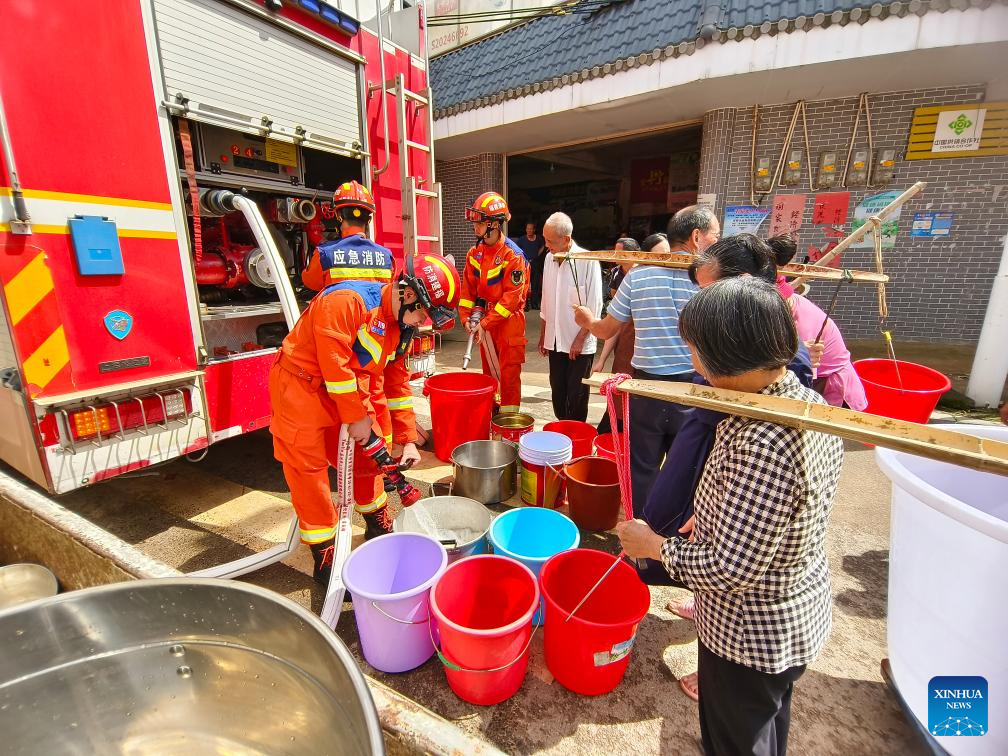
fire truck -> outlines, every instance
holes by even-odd
[[[200,456],[210,444],[269,426],[267,375],[280,343],[313,294],[300,281],[314,243],[332,233],[330,199],[338,185],[353,178],[370,188],[378,204],[373,237],[398,257],[440,249],[441,205],[431,146],[432,114],[422,8],[351,0],[91,0],[61,3],[28,0],[4,4],[0,35],[0,273],[3,321],[0,325],[0,458],[51,493],[61,493],[185,455]],[[417,373],[433,371],[433,338],[425,334],[414,348]]]

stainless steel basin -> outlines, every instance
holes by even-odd
[[[490,504],[502,502],[514,495],[516,490],[518,450],[512,445],[503,441],[479,440],[461,444],[451,454],[454,471],[453,494],[473,499],[483,504]]]
[[[460,496],[445,495],[425,498],[402,510],[393,522],[393,531],[420,533],[433,537],[445,546],[450,563],[466,557],[489,552],[488,532],[493,520],[493,513],[476,500]]]
[[[20,563],[0,567],[0,611],[27,602],[56,595],[58,591],[58,583],[54,574],[44,566],[30,563]]]
[[[364,677],[342,642],[319,619],[282,596],[248,584],[206,579],[164,579],[122,583],[68,593],[0,612],[0,749],[6,754],[337,754],[349,756],[385,753],[378,716]]]

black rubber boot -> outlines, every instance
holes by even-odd
[[[310,548],[313,556],[314,562],[313,579],[317,582],[324,586],[329,586],[333,563],[335,546],[334,545],[335,539],[330,539],[317,544],[310,544]]]
[[[387,506],[385,506],[380,509],[369,513],[362,513],[366,525],[365,534],[365,540],[370,540],[376,537],[387,534],[392,532],[392,525]]]

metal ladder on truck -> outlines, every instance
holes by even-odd
[[[405,84],[405,75],[401,73],[396,76],[393,86],[387,91],[395,96],[403,213],[404,255],[416,255],[419,242],[427,242],[432,252],[442,255],[442,193],[440,183],[433,182],[435,175],[435,164],[432,146],[433,140],[433,116],[431,104],[431,90],[429,84],[420,93],[409,90]],[[408,104],[411,100],[414,104],[414,112],[421,111],[426,115],[427,145],[407,139]],[[426,167],[426,178],[410,174],[410,151],[423,153]],[[420,202],[426,203],[429,235],[419,235],[417,219],[420,211]]]

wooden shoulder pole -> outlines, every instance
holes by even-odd
[[[627,252],[610,250],[590,251],[554,256],[561,261],[570,259],[583,260],[595,260],[625,264],[636,264],[685,270],[689,268],[695,258],[691,255],[679,253]],[[783,275],[796,276],[816,280],[840,280],[845,274],[839,269],[815,265],[789,264],[778,268],[778,272]],[[853,282],[875,284],[888,282],[888,276],[872,271],[855,271],[850,271]]]
[[[865,223],[842,240],[832,250],[817,261],[817,266],[825,266],[850,246],[859,242],[872,230],[872,225],[866,219]],[[874,216],[883,221],[912,198],[922,191],[927,186],[927,182],[917,182],[901,194]],[[809,276],[803,276],[792,281],[791,285],[797,287]]]
[[[821,404],[804,402],[789,398],[733,391],[688,383],[634,380],[629,380],[619,385],[619,391],[771,422],[791,427],[827,433],[847,439],[889,448],[969,468],[1008,476],[1008,442],[974,436],[929,425],[919,424]],[[586,385],[598,387],[609,375],[602,374],[583,380]]]

